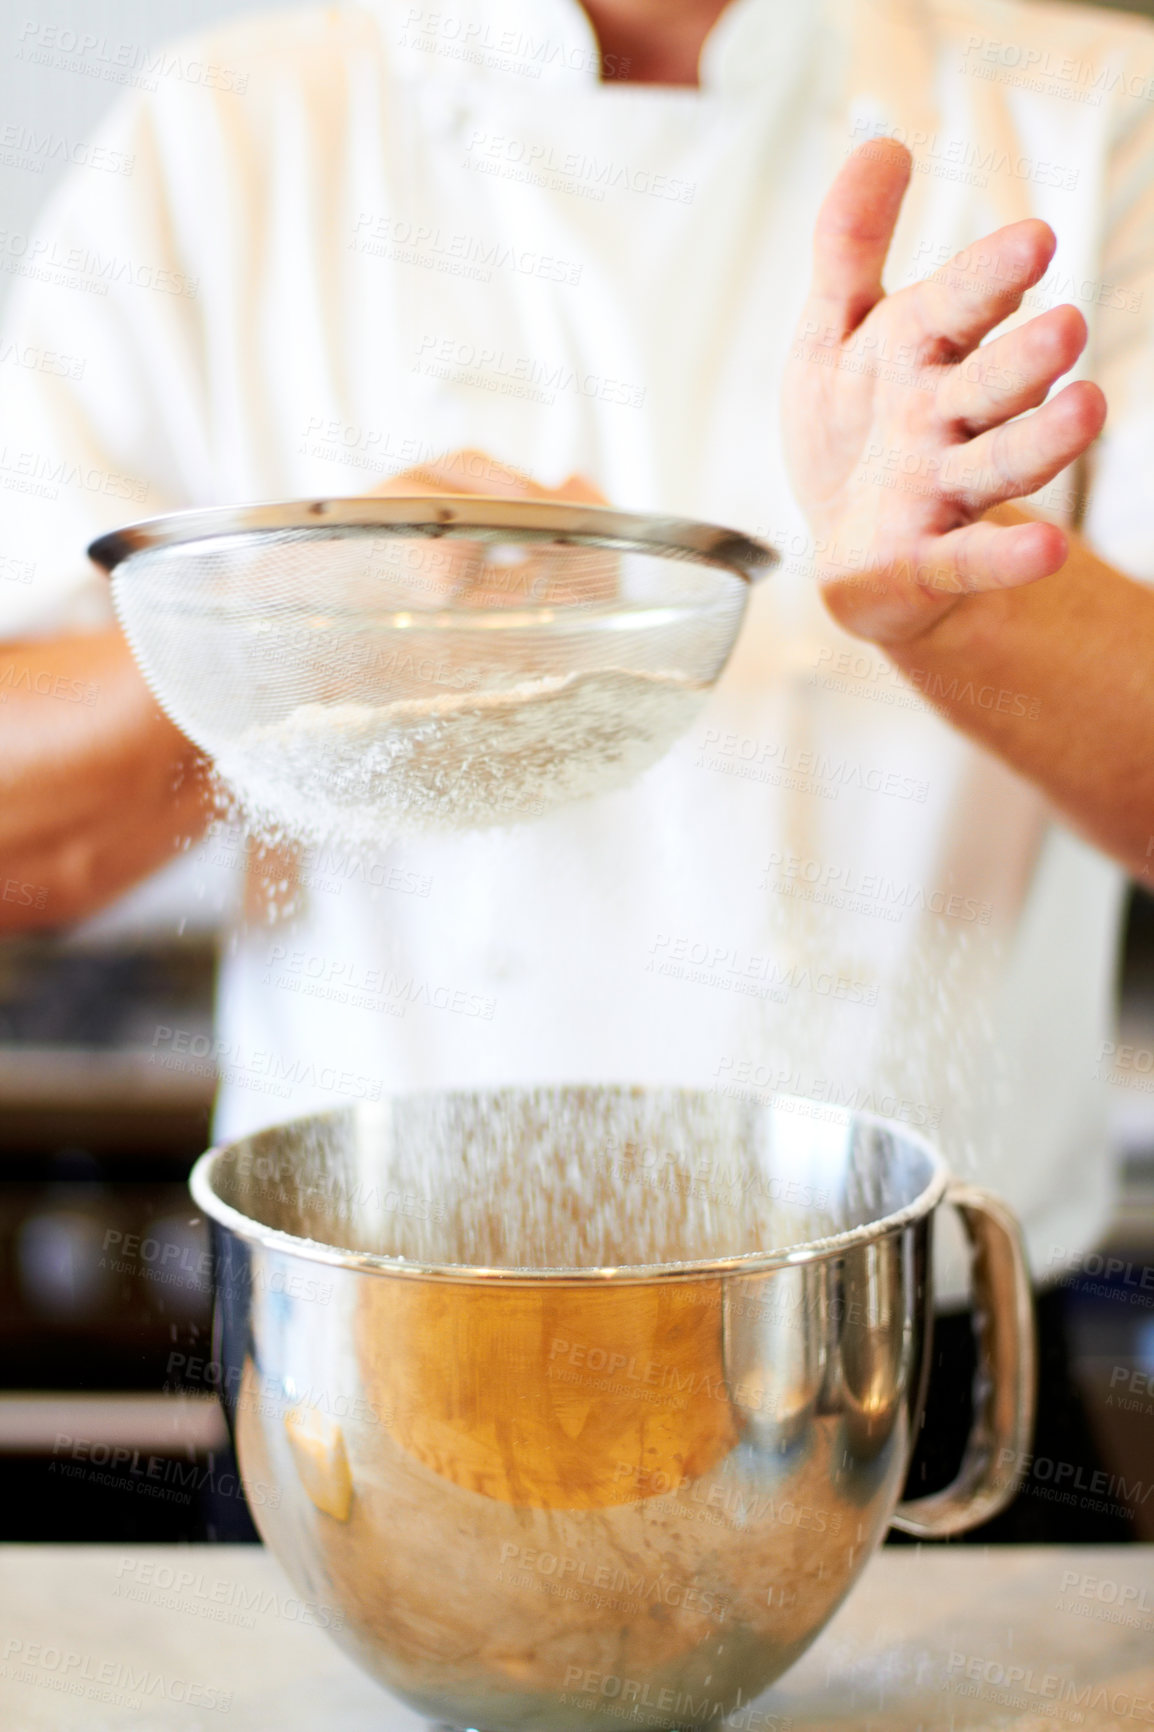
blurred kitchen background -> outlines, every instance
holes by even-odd
[[[212,996],[219,932],[240,889],[242,849],[219,837],[108,915],[69,937],[0,941],[0,1476],[0,1540],[128,1541],[254,1537],[232,1470],[224,1425],[212,1391],[210,1288],[205,1225],[191,1210],[185,1183],[191,1163],[206,1145],[213,1088]],[[1154,1302],[1132,1304],[1136,1283],[1154,1260],[1154,898],[1134,892],[1120,990],[1120,1042],[1134,1051],[1116,1073],[1114,1131],[1124,1163],[1124,1189],[1102,1258],[1064,1288],[1098,1446],[1110,1472],[1138,1490],[1133,1512],[1137,1536],[1154,1541],[1154,1499],[1145,1500],[1154,1452]],[[73,0],[29,0],[0,24],[0,232],[24,236],[62,173],[61,152],[42,141],[83,141],[117,93],[114,85],[64,67],[26,64],[18,55],[29,19],[144,47],[262,5],[256,0]],[[0,311],[13,279],[0,269]],[[1154,0],[1128,8],[1154,15]]]

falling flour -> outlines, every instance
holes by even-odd
[[[591,1085],[399,1095],[352,1112],[298,1121],[238,1145],[223,1181],[226,1200],[260,1222],[323,1243],[426,1263],[528,1269],[651,1265],[740,1255],[810,1241],[888,1212],[909,1199],[892,1180],[887,1139],[868,1130],[812,1136],[812,1120],[783,1105],[775,1114],[758,1104],[706,1092]]]
[[[217,768],[253,816],[307,842],[338,835],[345,841],[369,845],[406,833],[439,833],[520,822],[575,800],[619,788],[655,762],[690,723],[708,688],[676,672],[643,673],[619,667],[522,681],[508,688],[479,692],[450,691],[378,705],[351,702],[300,705],[279,723],[252,728],[218,757]]]

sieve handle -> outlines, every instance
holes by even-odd
[[[958,1211],[971,1248],[974,1330],[978,1360],[973,1389],[974,1417],[962,1464],[954,1481],[938,1493],[899,1503],[891,1521],[894,1527],[921,1538],[942,1538],[976,1527],[999,1513],[1014,1498],[1032,1440],[1036,1381],[1036,1353],[1032,1288],[1021,1232],[1015,1216],[1001,1200],[983,1189],[953,1182],[943,1199]]]

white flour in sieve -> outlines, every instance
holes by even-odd
[[[217,757],[217,768],[252,816],[306,842],[337,835],[353,844],[376,845],[399,833],[444,832],[519,822],[573,801],[621,787],[657,760],[691,721],[709,688],[676,672],[646,672],[612,668],[529,680],[502,690],[446,693],[378,705],[347,703],[301,705],[279,723],[253,728]]]

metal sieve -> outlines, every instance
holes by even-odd
[[[175,723],[210,757],[249,813],[265,825],[299,838],[375,843],[407,831],[442,831],[520,821],[625,784],[658,759],[690,722],[731,654],[752,582],[778,561],[766,543],[711,525],[563,503],[445,496],[324,500],[173,514],[102,536],[88,553],[111,577],[114,608],[147,682]]]

